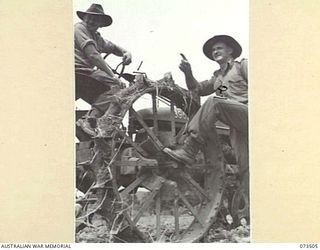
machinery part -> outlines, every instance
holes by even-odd
[[[120,237],[121,233],[130,228],[144,241],[196,242],[202,238],[215,220],[219,209],[224,189],[223,163],[214,163],[209,152],[205,152],[205,162],[202,155],[194,166],[183,166],[173,161],[161,152],[164,147],[175,147],[179,138],[173,136],[182,133],[177,133],[174,112],[174,105],[189,115],[199,106],[194,102],[187,91],[170,82],[164,81],[153,82],[143,77],[136,77],[136,82],[128,88],[116,93],[119,100],[120,109],[114,109],[111,102],[109,109],[97,122],[98,137],[94,139],[95,143],[94,150],[96,154],[96,159],[91,161],[91,167],[96,177],[95,183],[89,191],[87,197],[95,197],[96,201],[91,207],[91,212],[106,207],[114,213],[109,218],[112,222],[112,233]],[[147,94],[151,95],[152,100],[153,120],[152,128],[147,124],[139,112],[135,111],[133,105],[138,99]],[[163,131],[159,125],[157,101],[160,98],[170,105],[170,131]],[[145,190],[145,196],[142,203],[134,208],[135,203],[129,201],[128,197],[136,195],[139,189]],[[108,189],[113,191],[113,202],[118,206],[111,206],[105,203],[105,195]],[[125,115],[129,114],[128,130],[121,129],[121,125],[124,121]],[[168,228],[163,227],[169,216],[173,220],[172,227]],[[144,219],[147,212],[154,208],[155,215]],[[156,222],[150,224],[150,217]],[[173,208],[172,215],[167,213]]]

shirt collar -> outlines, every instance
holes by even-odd
[[[224,70],[220,68],[219,71],[220,74],[225,75],[231,68],[234,64],[234,59],[232,58],[230,58],[227,63],[227,67],[224,69],[226,70]]]

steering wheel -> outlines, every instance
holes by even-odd
[[[132,83],[135,78],[136,77],[132,74],[128,73],[124,73],[124,72],[126,65],[122,62],[120,62],[116,67],[115,69],[110,68],[112,69],[110,70],[112,70],[114,74],[118,75],[119,78],[123,78],[129,82]],[[120,73],[117,72],[118,68],[122,65],[120,72]],[[102,58],[105,60],[109,54],[107,54]]]

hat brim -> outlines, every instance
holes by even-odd
[[[212,46],[217,43],[220,42],[225,44],[229,47],[233,49],[232,56],[234,59],[240,56],[242,52],[242,49],[239,43],[233,38],[229,36],[225,35],[217,35],[219,36],[215,36],[206,41],[204,45],[203,46],[203,51],[206,56],[210,59],[214,61],[215,61],[212,56]]]
[[[111,17],[111,16],[108,15],[95,13],[91,12],[87,12],[77,11],[76,13],[78,17],[82,20],[83,20],[84,16],[87,14],[101,17],[102,19],[101,27],[106,27],[111,25],[113,21]]]

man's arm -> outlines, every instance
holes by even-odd
[[[104,52],[110,54],[110,53],[120,57],[122,57],[122,62],[123,60],[124,65],[129,65],[132,61],[132,56],[130,52],[119,46],[107,40],[105,40],[102,38],[101,37],[102,47],[102,52]]]
[[[86,27],[83,23],[78,23],[75,25],[74,32],[74,36],[75,42],[84,53],[88,57],[92,64],[112,77],[114,77],[114,75],[112,71],[105,62],[100,54],[97,49],[101,47],[100,43],[105,41],[102,40],[100,36],[97,37],[99,37],[97,41],[93,39]]]
[[[198,82],[193,75],[190,64],[187,60],[183,59],[180,64],[179,67],[181,71],[185,73],[186,84],[189,90],[193,92],[194,95],[201,96],[206,96],[211,94],[215,92],[216,91],[214,88],[215,76],[214,76],[209,80]]]
[[[93,44],[89,44],[85,46],[84,51],[87,56],[94,65],[98,68],[106,73],[112,77],[116,77],[115,76],[114,74],[103,59],[99,52],[98,52]]]
[[[246,59],[242,59],[240,63],[240,69],[242,77],[248,82],[248,60]]]
[[[191,67],[190,63],[186,60],[182,59],[180,64],[179,67],[180,69],[185,75],[186,84],[189,90],[193,90],[197,88],[199,84],[197,80],[194,78]]]
[[[132,56],[130,52],[121,47],[117,45],[114,45],[114,51],[113,49],[112,54],[116,55],[117,56],[122,56],[123,61],[124,65],[129,65],[132,61]]]

